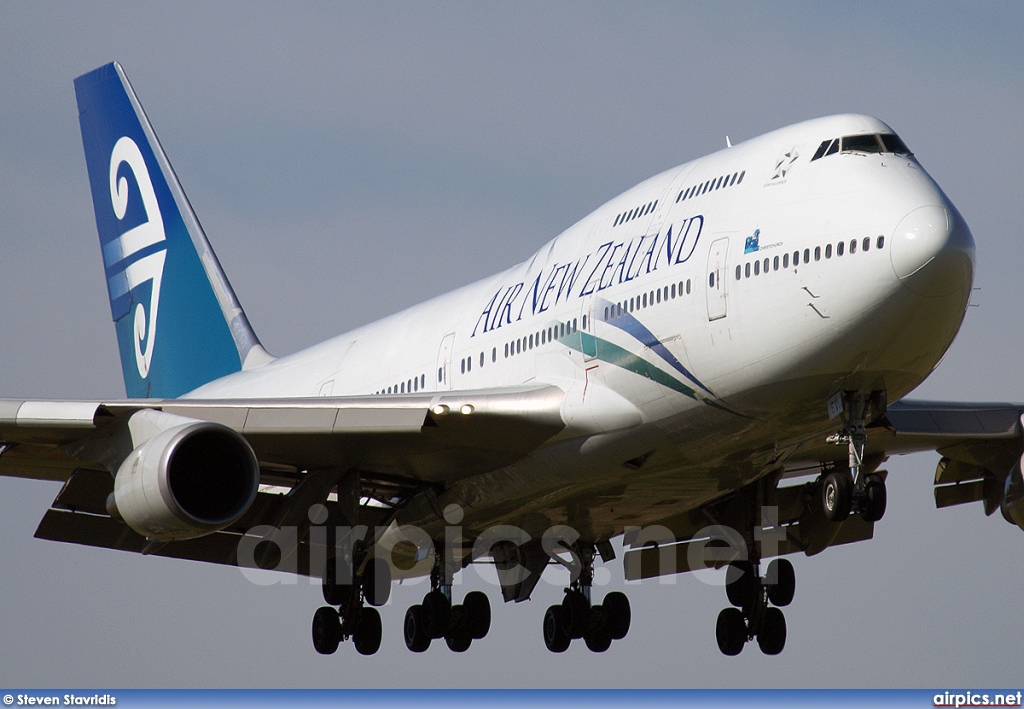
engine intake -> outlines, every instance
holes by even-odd
[[[121,464],[115,477],[112,510],[135,531],[153,541],[170,541],[196,538],[225,528],[241,518],[255,499],[259,482],[259,467],[252,449],[242,435],[225,426],[150,410],[136,413],[129,425],[134,438],[156,428],[157,432],[132,451]]]

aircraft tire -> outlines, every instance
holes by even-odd
[[[428,649],[431,643],[431,637],[427,631],[427,625],[424,610],[420,604],[409,607],[405,616],[404,629],[405,642],[410,651],[420,653]]]
[[[835,471],[826,476],[822,484],[822,506],[826,518],[833,522],[842,522],[848,517],[852,507],[853,491],[852,479],[846,471]]]
[[[544,641],[548,650],[555,653],[561,653],[568,649],[571,642],[565,623],[563,605],[552,605],[547,610],[544,617],[543,626]]]
[[[767,655],[778,655],[784,649],[787,636],[787,629],[784,614],[779,608],[769,607],[765,611],[757,637],[758,644],[762,652]]]
[[[483,639],[489,631],[491,620],[491,609],[487,595],[479,591],[473,591],[466,594],[462,604],[465,616],[465,622],[470,632],[471,637],[476,640]]]
[[[363,582],[363,591],[366,602],[373,606],[383,606],[389,600],[391,589],[391,569],[386,559],[374,557],[368,562],[364,571]]]
[[[605,611],[607,630],[612,640],[619,640],[625,637],[628,632],[631,622],[631,610],[628,598],[623,592],[613,591],[606,595],[602,604]]]
[[[382,624],[379,611],[371,607],[364,607],[360,611],[353,636],[353,643],[358,653],[362,655],[373,655],[379,650],[382,637]]]
[[[338,648],[341,638],[341,627],[338,613],[333,607],[325,606],[318,609],[313,616],[312,627],[312,638],[314,647],[318,653],[325,655],[333,654]]]
[[[324,601],[328,604],[334,606],[340,606],[345,605],[352,591],[352,584],[343,584],[338,582],[337,577],[337,562],[335,558],[327,559],[324,572],[324,577],[322,581],[322,589]]]
[[[752,605],[756,591],[756,580],[752,565],[746,562],[733,562],[728,565],[726,576],[726,592],[729,603],[738,608],[747,609]]]
[[[444,637],[452,625],[452,607],[450,599],[439,590],[435,589],[427,593],[423,599],[422,606],[428,635],[433,639],[439,639]]]
[[[565,595],[562,602],[563,616],[566,631],[570,639],[579,639],[583,637],[589,626],[590,614],[590,606],[585,596],[580,591],[570,590]]]
[[[608,632],[607,628],[592,628],[586,632],[583,638],[587,647],[593,652],[598,653],[602,653],[608,650],[612,642],[612,638]]]
[[[716,635],[719,648],[722,653],[728,656],[735,656],[741,653],[747,638],[746,623],[742,613],[739,609],[732,607],[723,609],[719,614],[716,625]]]
[[[792,563],[787,559],[773,559],[768,566],[768,578],[773,579],[775,583],[767,584],[768,599],[774,605],[780,607],[788,606],[794,598],[796,581],[795,573]]]
[[[860,515],[864,521],[873,523],[881,520],[885,513],[887,502],[887,493],[884,479],[877,475],[871,475],[866,478],[865,492],[860,511]]]

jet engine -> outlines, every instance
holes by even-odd
[[[1005,482],[1003,499],[1000,506],[1003,517],[1009,522],[1018,526],[1024,531],[1024,477],[1022,477],[1022,465],[1024,465],[1024,456],[1021,462],[1012,469]]]
[[[241,518],[255,499],[259,482],[259,467],[252,449],[242,436],[226,426],[150,410],[135,413],[129,425],[134,442],[139,437],[146,438],[122,462],[115,476],[113,492],[108,500],[108,511],[151,541],[164,542],[195,538],[223,529]]]

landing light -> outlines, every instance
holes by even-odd
[[[449,407],[444,404],[437,404],[432,408],[432,412],[436,415],[440,416],[445,415],[449,412]]]
[[[474,407],[470,404],[464,404],[460,410],[463,415],[468,415],[474,413]]]

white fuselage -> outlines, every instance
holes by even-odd
[[[821,142],[847,135],[893,133],[884,123],[864,116],[848,115],[818,119],[787,127],[661,173],[604,204],[515,267],[267,365],[219,379],[187,395],[192,398],[348,396],[494,388],[535,382],[555,385],[567,393],[563,414],[570,427],[546,446],[509,468],[460,480],[439,496],[467,507],[467,524],[522,523],[533,514],[550,523],[568,519],[572,501],[589,501],[587,526],[596,538],[706,502],[762,474],[767,466],[829,428],[826,401],[839,390],[885,391],[890,402],[907,394],[933,370],[955,336],[967,306],[973,267],[973,240],[955,207],[913,157],[889,152],[839,152],[810,160]],[[428,524],[432,515],[412,504],[405,521]],[[654,452],[641,474],[622,462]],[[670,511],[651,509],[666,498],[675,501]]]

